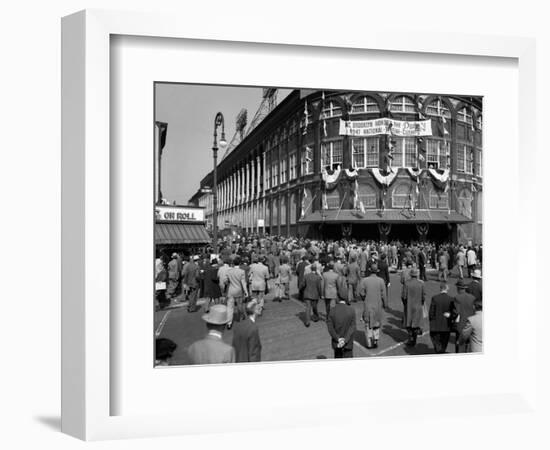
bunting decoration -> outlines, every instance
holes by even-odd
[[[377,182],[381,185],[387,187],[391,186],[391,185],[395,180],[399,170],[391,168],[383,174],[381,168],[374,168],[370,169],[372,174]]]
[[[344,172],[349,179],[355,179],[358,177],[359,173],[358,169],[355,167],[352,169],[345,169]]]
[[[438,170],[434,169],[428,169],[433,181],[435,186],[441,191],[447,192],[449,181],[449,169]]]
[[[322,179],[324,183],[325,188],[330,190],[336,187],[337,182],[340,176],[341,170],[340,166],[337,166],[336,170],[331,174],[329,174],[324,168],[322,171]]]

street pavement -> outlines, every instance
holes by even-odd
[[[280,302],[274,302],[274,280],[270,280],[269,293],[266,297],[266,306],[263,314],[258,320],[262,350],[262,361],[284,361],[333,358],[333,351],[330,344],[330,337],[324,320],[325,316],[324,302],[320,300],[318,309],[322,320],[312,323],[308,329],[304,325],[304,306],[297,298],[296,278],[294,275],[291,285],[291,299]],[[403,307],[401,297],[400,273],[391,273],[390,277],[389,300],[381,329],[378,349],[367,349],[364,331],[364,325],[360,320],[363,302],[351,303],[356,310],[357,330],[354,336],[354,357],[378,357],[433,354],[433,348],[428,334],[429,328],[425,318],[422,328],[423,334],[419,336],[415,347],[406,347],[407,332],[401,325]],[[171,339],[177,346],[169,365],[188,365],[187,349],[192,343],[204,337],[206,333],[206,327],[201,318],[205,311],[203,306],[197,313],[187,313],[186,303],[181,303],[156,312],[154,318],[155,336]],[[439,284],[436,271],[428,271],[428,280],[426,286],[428,308],[432,296],[439,292]],[[455,284],[457,280],[455,273],[449,279],[449,295],[456,295]],[[224,334],[224,341],[231,345],[232,337],[232,330],[227,330]],[[454,352],[454,337],[452,337],[446,352]],[[198,305],[203,305],[204,301],[200,299]]]

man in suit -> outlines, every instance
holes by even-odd
[[[481,280],[482,280],[481,270],[477,269],[472,272],[472,281],[467,287],[466,291],[474,296],[477,301],[482,302],[482,284]]]
[[[357,290],[358,284],[361,278],[361,271],[359,265],[356,260],[356,256],[350,257],[350,262],[346,270],[346,274],[348,286],[348,302],[357,302]]]
[[[304,300],[303,293],[303,288],[299,286],[304,286],[304,283],[305,269],[308,264],[308,260],[306,255],[305,254],[301,257],[301,261],[297,264],[296,271],[296,272],[298,279],[297,281],[299,290],[299,299],[303,301]]]
[[[430,337],[434,346],[435,353],[445,353],[451,333],[451,324],[456,316],[455,303],[455,299],[448,294],[448,285],[445,281],[440,283],[440,293],[432,297],[429,311],[430,331]]]
[[[421,246],[420,248],[417,256],[419,273],[419,280],[423,281],[427,281],[426,271],[427,257],[426,250],[424,246]]]
[[[250,289],[251,289],[253,298],[257,299],[258,303],[258,315],[261,316],[264,308],[264,298],[267,288],[267,284],[270,276],[268,267],[264,263],[265,259],[262,255],[259,260],[253,260],[253,262],[250,266],[249,273]]]
[[[336,302],[337,294],[337,287],[336,283],[338,278],[340,274],[335,272],[333,264],[329,263],[327,266],[328,270],[323,273],[323,296],[325,303],[326,317],[327,322],[329,316],[332,302]]]
[[[467,318],[464,328],[462,329],[459,341],[461,345],[469,343],[469,352],[483,352],[483,336],[482,329],[483,323],[482,302],[476,300],[474,303],[475,314]]]
[[[390,283],[389,266],[387,261],[387,257],[386,253],[381,253],[378,263],[378,276],[384,280],[384,282],[386,289],[386,297],[388,300],[389,304],[388,290]]]
[[[240,256],[235,256],[231,262],[230,268],[225,275],[225,280],[221,281],[228,286],[227,295],[227,307],[229,320],[227,328],[231,329],[233,321],[235,306],[236,304],[237,314],[237,320],[241,320],[244,316],[243,306],[242,308],[243,301],[248,295],[246,279],[244,270],[239,267],[241,262]]]
[[[178,261],[178,254],[174,252],[171,256],[171,259],[168,264],[168,280],[166,294],[166,298],[169,304],[172,299],[176,301],[180,287],[180,276],[181,278],[180,264]]]
[[[197,262],[200,256],[196,255],[183,267],[182,276],[182,281],[188,288],[188,295],[189,301],[187,310],[191,313],[198,311],[201,308],[197,306],[197,298],[200,278],[199,269]]]
[[[194,365],[203,364],[212,364],[231,363],[235,362],[235,351],[233,347],[223,342],[223,333],[229,320],[226,305],[213,305],[210,309],[209,313],[204,314],[201,318],[205,321],[208,332],[205,338],[194,343],[189,347],[188,352],[190,363]]]
[[[339,301],[331,311],[327,321],[328,330],[331,337],[331,344],[334,351],[334,358],[349,358],[353,357],[353,338],[356,328],[356,324],[355,311],[353,307],[348,305],[345,299],[339,299]]]
[[[411,279],[406,282],[404,290],[404,300],[407,306],[406,321],[406,325],[408,336],[407,346],[415,346],[417,338],[421,331],[423,316],[423,309],[425,302],[426,295],[424,282],[418,279],[419,275],[419,271],[417,268],[413,268],[410,272]]]
[[[410,274],[412,269],[412,261],[408,260],[404,260],[405,267],[402,271],[400,276],[401,290],[401,297],[403,305],[403,312],[402,323],[403,327],[407,327],[407,301],[405,295],[405,290],[406,284],[411,278]]]
[[[459,279],[456,284],[457,294],[455,301],[457,320],[455,323],[456,343],[455,345],[457,353],[466,351],[465,346],[459,343],[459,338],[466,324],[467,319],[475,314],[474,303],[476,299],[472,294],[466,292],[466,286],[462,279]]]
[[[364,304],[362,319],[365,324],[365,331],[367,348],[378,348],[379,332],[381,326],[383,310],[386,306],[386,289],[383,279],[377,276],[378,270],[377,264],[370,265],[370,275],[362,279],[359,285],[359,294],[363,300]]]
[[[305,315],[305,326],[310,327],[310,319],[316,322],[319,320],[319,316],[317,308],[318,300],[323,297],[323,286],[322,277],[317,272],[317,265],[311,265],[311,271],[304,276],[303,283],[304,301],[306,306]]]
[[[262,347],[259,334],[259,330],[256,321],[259,305],[257,300],[252,300],[245,305],[246,319],[242,321],[235,326],[232,344],[235,350],[236,362],[257,362],[261,361],[261,351]]]

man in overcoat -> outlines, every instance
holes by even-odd
[[[448,285],[445,281],[440,283],[440,293],[432,297],[429,311],[430,331],[430,337],[434,346],[435,353],[445,353],[449,340],[451,332],[451,324],[456,316],[455,299],[448,294]]]
[[[482,279],[481,270],[475,269],[472,273],[472,282],[467,286],[466,292],[470,293],[475,297],[477,301],[482,302]]]
[[[423,310],[426,298],[426,294],[424,282],[418,279],[419,275],[419,271],[417,268],[413,268],[410,272],[411,279],[406,282],[403,295],[407,306],[406,321],[406,325],[408,336],[407,346],[412,346],[416,345],[417,336],[420,335],[423,317]]]
[[[466,286],[462,279],[459,279],[456,284],[457,292],[455,303],[457,316],[457,320],[455,324],[456,342],[456,352],[466,352],[465,344],[459,345],[459,338],[466,324],[467,319],[475,314],[474,303],[476,299],[472,294],[466,292]]]
[[[245,305],[246,319],[240,322],[235,326],[232,344],[235,350],[236,362],[257,362],[261,361],[261,351],[262,347],[260,339],[258,325],[256,324],[256,320],[259,306],[257,300],[252,300]]]
[[[329,263],[327,267],[329,269],[323,273],[323,296],[325,303],[326,317],[327,322],[330,313],[331,305],[333,302],[335,303],[338,296],[337,293],[337,286],[336,284],[338,277],[342,275],[336,272],[335,272],[333,264]]]
[[[355,311],[353,307],[348,305],[344,299],[339,299],[339,301],[331,311],[327,321],[328,330],[331,337],[331,343],[334,353],[334,358],[349,358],[353,357],[353,337],[356,327]]]
[[[367,348],[377,348],[378,343],[383,312],[386,304],[386,288],[383,279],[377,276],[378,270],[377,264],[370,265],[370,275],[362,279],[359,285],[359,294],[363,300],[364,304],[362,319],[365,324],[365,331]]]
[[[189,301],[188,305],[187,310],[192,313],[197,311],[201,308],[197,306],[197,300],[199,284],[199,277],[200,279],[199,268],[197,262],[200,256],[196,255],[191,258],[191,259],[184,267],[182,273],[182,283],[188,286],[188,293]]]
[[[317,265],[311,265],[311,271],[304,276],[303,283],[304,301],[306,306],[305,315],[305,326],[310,327],[310,319],[316,322],[319,320],[319,316],[317,306],[319,299],[323,297],[323,286],[322,277],[317,272]]]

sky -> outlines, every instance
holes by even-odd
[[[235,132],[236,116],[242,108],[247,109],[248,123],[251,122],[262,101],[262,88],[176,84],[163,84],[156,84],[155,120],[168,123],[166,141],[162,156],[161,171],[161,189],[164,199],[184,206],[199,187],[201,179],[213,168],[212,150],[215,115],[220,112],[224,115],[226,139],[229,143]],[[281,102],[291,91],[282,89],[278,91],[277,101]],[[218,154],[219,161],[224,153],[221,149]],[[218,142],[220,137],[221,127],[218,131]]]

